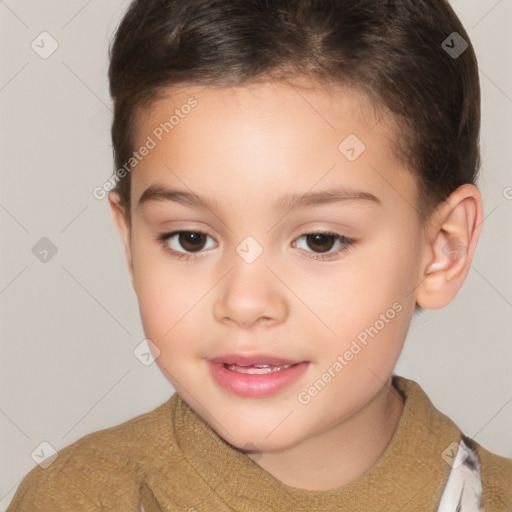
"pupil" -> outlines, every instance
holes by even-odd
[[[313,245],[317,245],[317,247],[320,246],[320,249],[324,249],[325,250],[320,250],[320,252],[325,252],[329,251],[332,247],[334,243],[334,239],[333,236],[329,235],[319,234],[315,234],[311,235],[308,235],[308,244],[312,249],[316,248],[309,244],[309,239],[313,239]],[[327,248],[321,246],[325,245],[326,240],[330,240],[331,242],[328,246]]]

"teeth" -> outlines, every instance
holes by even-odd
[[[292,364],[285,364],[276,366],[272,365],[264,364],[258,364],[250,366],[238,366],[234,364],[224,364],[225,368],[231,371],[247,374],[264,374],[278,371],[289,368],[295,365]]]

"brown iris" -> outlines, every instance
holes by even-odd
[[[200,250],[204,244],[206,240],[206,235],[203,233],[184,231],[179,233],[178,237],[180,245],[187,251],[192,252]]]
[[[324,234],[317,233],[313,234],[306,235],[308,245],[311,249],[316,250],[315,247],[318,247],[320,250],[317,252],[326,252],[332,249],[335,242],[334,236]],[[324,247],[327,245],[329,247]],[[326,242],[329,241],[329,243]]]

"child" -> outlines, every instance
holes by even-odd
[[[146,337],[157,363],[177,392],[159,407],[119,425],[87,435],[60,451],[46,468],[36,467],[22,481],[7,511],[121,510],[168,511],[456,511],[503,511],[512,509],[512,461],[485,450],[435,408],[417,382],[393,374],[415,310],[443,308],[453,300],[468,273],[483,220],[481,196],[474,184],[479,167],[480,95],[476,59],[465,30],[446,0],[388,2],[381,0],[134,0],[121,23],[112,48],[109,76],[115,111],[112,129],[116,174],[94,193],[107,195],[125,251]]]

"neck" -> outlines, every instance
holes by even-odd
[[[280,481],[289,486],[309,490],[324,491],[344,486],[355,480],[368,470],[383,453],[391,440],[398,424],[404,407],[404,402],[399,392],[391,385],[391,377],[388,382],[371,401],[352,415],[319,434],[279,452],[266,452],[263,457],[253,460]]]

